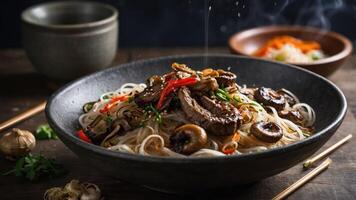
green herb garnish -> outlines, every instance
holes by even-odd
[[[89,102],[85,104],[84,103],[83,110],[85,113],[86,113],[90,111],[93,107],[96,102]]]
[[[218,97],[218,99],[224,101],[228,101],[226,97],[222,94],[220,93],[216,93],[216,97]]]
[[[151,104],[145,107],[146,112],[149,112],[150,111],[154,113],[155,114],[155,118],[158,123],[161,124],[162,122],[162,117],[159,111]]]
[[[313,52],[311,55],[312,60],[320,60],[322,58],[321,54],[317,52]]]
[[[278,54],[275,58],[275,60],[280,61],[285,61],[286,59],[284,54]]]
[[[215,96],[219,99],[223,101],[229,102],[231,98],[230,99],[230,94],[227,92],[225,88],[220,88],[215,92]]]
[[[242,103],[242,101],[236,94],[233,98],[233,100],[234,100],[238,103]]]
[[[40,140],[51,139],[58,139],[58,136],[57,135],[53,130],[48,124],[42,124],[44,125],[40,125],[36,130],[36,134],[35,135],[36,139]]]
[[[29,154],[29,155],[22,157],[18,159],[13,169],[9,171],[2,174],[4,176],[8,175],[13,174],[18,177],[21,177],[29,180],[32,181],[38,180],[44,178],[54,178],[67,173],[67,170],[63,168],[63,166],[57,163],[54,159],[50,159],[46,158],[41,155],[33,155]]]
[[[109,124],[110,124],[114,121],[113,120],[111,116],[107,116],[105,119],[105,121]]]

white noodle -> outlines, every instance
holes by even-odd
[[[168,129],[165,129],[161,126],[152,118],[148,118],[144,126],[122,134],[122,129],[118,126],[108,134],[100,145],[110,150],[136,154],[155,156],[186,157],[195,157],[226,156],[221,151],[230,148],[234,150],[232,154],[237,154],[262,151],[267,149],[285,145],[298,141],[305,138],[301,129],[296,124],[289,120],[279,117],[275,108],[270,107],[272,113],[268,113],[260,104],[240,92],[234,91],[230,96],[239,101],[233,100],[232,104],[236,106],[245,106],[249,114],[249,121],[242,123],[238,131],[240,138],[238,142],[230,140],[226,141],[222,144],[208,137],[208,143],[206,147],[188,156],[177,153],[169,149],[169,140],[170,134]],[[81,115],[78,120],[81,126],[85,129],[95,119],[100,115],[104,115],[100,111],[109,103],[112,97],[121,96],[127,96],[132,97],[136,94],[142,92],[147,86],[143,84],[125,83],[118,90],[106,93],[101,95],[99,101],[95,103],[89,112]],[[270,143],[264,142],[256,138],[249,132],[252,124],[260,121],[273,122],[279,125],[283,131],[283,137],[277,143]],[[306,126],[312,126],[315,122],[315,112],[308,104],[300,103],[297,97],[292,93],[287,90],[284,90],[291,96],[296,99],[297,103],[291,107],[287,103],[285,109],[289,110],[293,109],[299,111],[303,117]],[[113,120],[124,117],[124,113],[134,110],[138,106],[134,103],[118,101],[117,100],[107,113]],[[182,111],[175,111],[177,112],[162,113],[162,121],[172,121],[176,124],[185,124],[190,123],[186,118]],[[249,90],[244,84],[239,91]],[[168,128],[170,124],[167,123]]]

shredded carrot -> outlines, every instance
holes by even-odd
[[[113,97],[108,104],[106,104],[104,108],[100,110],[101,113],[105,113],[109,111],[117,102],[124,101],[128,100],[128,96],[116,96],[118,97]]]
[[[235,132],[232,138],[232,141],[239,142],[240,138],[240,134],[237,130],[237,132]]]
[[[236,148],[237,147],[231,146],[227,146],[227,147],[222,149],[222,152],[225,154],[230,155],[228,154],[233,154],[235,152]],[[231,139],[231,141],[237,142],[238,143],[240,139],[240,134],[237,130],[237,132],[235,132]]]
[[[261,57],[265,56],[269,49],[271,48],[275,49],[279,49],[283,47],[284,45],[289,44],[294,46],[299,49],[304,53],[306,53],[312,50],[318,50],[321,48],[319,43],[315,41],[306,41],[290,36],[284,35],[282,36],[278,36],[273,38],[269,40],[260,48],[253,54],[256,56]]]

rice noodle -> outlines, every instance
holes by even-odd
[[[303,128],[287,119],[281,118],[275,108],[269,107],[272,113],[268,113],[264,107],[253,99],[242,93],[251,90],[244,85],[241,87],[237,85],[238,90],[231,89],[232,104],[239,108],[243,107],[248,114],[247,122],[242,123],[238,130],[240,137],[238,142],[231,139],[220,143],[215,137],[208,137],[208,141],[206,147],[188,156],[177,153],[173,151],[169,148],[169,139],[172,129],[178,125],[186,124],[190,123],[183,112],[178,111],[162,113],[162,119],[163,122],[160,126],[155,119],[151,117],[146,120],[144,125],[127,132],[123,132],[121,126],[116,126],[105,138],[101,143],[102,146],[110,150],[134,154],[153,156],[188,157],[200,157],[225,156],[224,150],[228,149],[232,149],[234,154],[248,153],[262,151],[267,149],[285,145],[304,139]],[[95,103],[90,111],[80,116],[78,120],[82,128],[86,128],[94,119],[103,114],[99,111],[109,103],[111,98],[124,95],[125,96],[132,97],[136,94],[141,92],[146,88],[145,84],[126,83],[117,90],[105,93],[100,96],[99,101]],[[283,129],[283,136],[278,142],[270,143],[259,140],[250,133],[250,129],[252,124],[261,121],[274,122]],[[284,89],[284,91],[297,100],[296,104],[291,106],[287,103],[284,109],[291,110],[291,109],[298,110],[303,117],[305,126],[307,127],[312,126],[315,122],[315,112],[308,104],[300,103],[298,98],[294,94],[289,91]],[[116,101],[107,114],[114,122],[114,120],[123,118],[126,112],[130,112],[137,109],[137,104],[125,101],[126,102]]]

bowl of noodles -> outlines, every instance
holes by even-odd
[[[266,26],[245,30],[235,34],[229,39],[229,46],[232,53],[249,56],[262,58],[295,65],[309,70],[324,76],[329,76],[338,69],[342,65],[352,52],[352,44],[349,39],[338,33],[311,27],[299,26]]]
[[[122,180],[162,191],[177,192],[193,192],[226,188],[227,181],[231,187],[251,183],[273,175],[289,168],[313,154],[330,138],[342,122],[347,106],[344,95],[333,83],[313,73],[289,65],[258,59],[226,55],[192,55],[160,58],[126,64],[87,76],[73,82],[59,90],[50,98],[46,110],[46,115],[51,126],[58,133],[61,140],[87,164]]]

